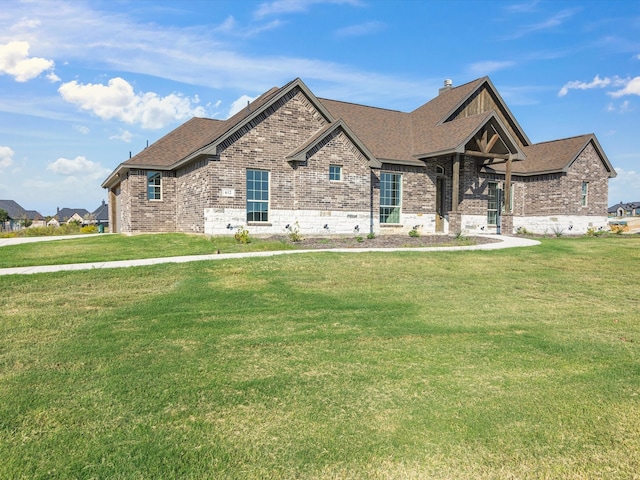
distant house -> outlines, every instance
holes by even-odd
[[[103,200],[101,205],[92,213],[93,218],[96,224],[100,225],[109,226],[109,207],[107,203]]]
[[[536,233],[559,230],[580,233],[607,226],[608,181],[615,172],[594,133],[535,144],[531,142],[488,76],[454,88],[448,80],[434,99],[408,113],[316,97],[300,78],[270,89],[226,121],[194,117],[130,159],[120,164],[101,185],[109,191],[110,228],[114,232],[150,232],[173,231],[227,234],[242,226],[256,235],[283,234],[295,223],[303,234],[405,234],[415,228],[423,233],[515,233],[519,228]]]
[[[73,222],[78,222],[84,225],[92,223],[92,217],[91,213],[87,210],[82,208],[57,208],[57,213],[53,217],[59,224]],[[49,224],[53,224],[50,221]]]
[[[615,205],[608,208],[608,212],[609,216],[623,217],[628,216],[640,216],[640,201],[636,202],[624,203],[621,202]]]
[[[16,202],[12,200],[0,200],[0,209],[7,212],[9,220],[2,225],[0,225],[0,229],[7,230],[13,230],[25,228],[27,226],[39,226],[44,225],[44,219],[41,214],[34,210],[26,210]]]

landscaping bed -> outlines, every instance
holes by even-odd
[[[303,238],[295,243],[288,237],[279,237],[281,241],[302,249],[358,248],[411,248],[449,246],[465,246],[499,242],[501,237],[467,236],[441,235],[424,235],[416,237],[412,237],[407,235],[381,235],[371,238],[364,236],[349,236],[315,237]]]

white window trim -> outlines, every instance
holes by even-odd
[[[249,221],[247,217],[248,217],[248,189],[245,193],[245,218],[247,218],[247,224],[261,224],[265,225],[270,223],[271,215],[270,211],[271,195],[271,179],[272,175],[270,170],[255,168],[247,168],[245,174],[245,189],[248,172],[250,171],[267,172],[267,187],[268,199],[265,201],[260,199],[260,202],[265,202],[267,206],[267,220],[253,220]]]
[[[146,176],[147,201],[157,202],[163,200],[163,180],[162,182],[163,176],[161,171],[148,170]],[[158,174],[160,178],[160,182],[159,185],[154,185],[154,190],[155,188],[159,189],[159,198],[149,198],[149,190],[150,184],[149,182],[150,178],[150,174]]]
[[[400,225],[402,217],[403,191],[403,175],[402,173],[390,171],[391,172],[381,172],[381,181],[382,179],[382,175],[385,174],[393,175],[399,177],[399,198],[398,205],[382,205],[382,193],[380,190],[380,194],[379,217],[380,215],[380,209],[385,208],[398,207],[398,222],[385,222],[387,223],[380,222],[380,226],[389,225]]]
[[[343,167],[342,165],[334,164],[330,164],[329,167],[329,178],[331,182],[342,182],[344,177],[343,176]],[[336,180],[331,178],[331,167],[335,167],[339,169],[339,174],[340,178]]]

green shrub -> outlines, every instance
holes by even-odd
[[[409,231],[408,235],[411,237],[416,238],[420,236],[420,234],[417,229],[413,228],[413,229]]]
[[[355,238],[357,242],[362,243],[364,240],[365,239],[361,236],[356,236]]]
[[[242,244],[246,244],[250,243],[249,231],[243,227],[242,227],[238,229],[239,230],[235,233],[234,237],[237,242]]]
[[[97,233],[98,229],[96,226],[97,225],[87,225],[80,228],[80,233],[85,234]]]
[[[367,235],[367,239],[374,239],[375,237],[375,233],[371,232],[368,234]]]

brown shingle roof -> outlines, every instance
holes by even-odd
[[[568,168],[590,142],[593,142],[597,152],[601,157],[605,166],[609,171],[611,176],[615,176],[615,172],[609,161],[600,146],[594,134],[585,134],[583,135],[534,144],[523,148],[528,160],[524,162],[513,163],[512,174],[531,175],[563,171]],[[495,165],[494,170],[501,172],[505,170],[505,165]]]
[[[326,99],[319,99],[335,119],[343,119],[358,137],[378,159],[411,159],[411,122],[408,114],[398,111],[366,106]]]
[[[122,164],[126,166],[138,166],[169,167],[177,161],[192,152],[195,146],[203,143],[208,138],[213,135],[223,127],[225,122],[223,121],[204,118],[192,118],[151,145]]]
[[[319,99],[335,118],[342,118],[346,123],[379,160],[414,161],[417,155],[456,149],[473,130],[478,128],[482,122],[488,118],[488,113],[460,119],[441,124],[465,99],[488,79],[484,77],[443,92],[432,100],[410,113],[384,109],[325,99]]]
[[[166,135],[135,156],[122,164],[126,166],[138,166],[170,167],[191,153],[209,144],[221,136],[231,128],[239,123],[250,114],[269,100],[279,89],[274,87],[256,99],[247,107],[238,112],[227,120],[220,120],[194,117]]]
[[[499,123],[493,111],[454,120],[448,120],[474,93],[486,83],[495,90],[487,76],[444,91],[435,98],[409,113],[326,99],[316,99],[300,79],[296,79],[279,88],[275,87],[266,92],[230,118],[224,121],[201,118],[193,118],[171,132],[132,158],[121,164],[102,185],[107,186],[116,180],[116,174],[122,168],[133,168],[137,166],[170,169],[189,162],[198,156],[214,153],[218,144],[265,108],[293,88],[301,88],[330,123],[342,120],[345,128],[362,150],[375,157],[374,162],[381,161],[415,164],[418,157],[425,157],[443,152],[464,151],[464,142],[487,122]],[[593,139],[608,168],[612,169],[593,134],[524,147],[527,161],[515,163],[512,172],[524,174],[564,168],[586,145],[589,139]],[[498,98],[506,110],[506,115],[515,125],[516,133],[528,141],[503,102]],[[291,154],[295,156],[306,149],[319,136],[320,132]],[[508,133],[501,128],[502,134],[510,138]],[[332,130],[327,125],[323,132]]]

